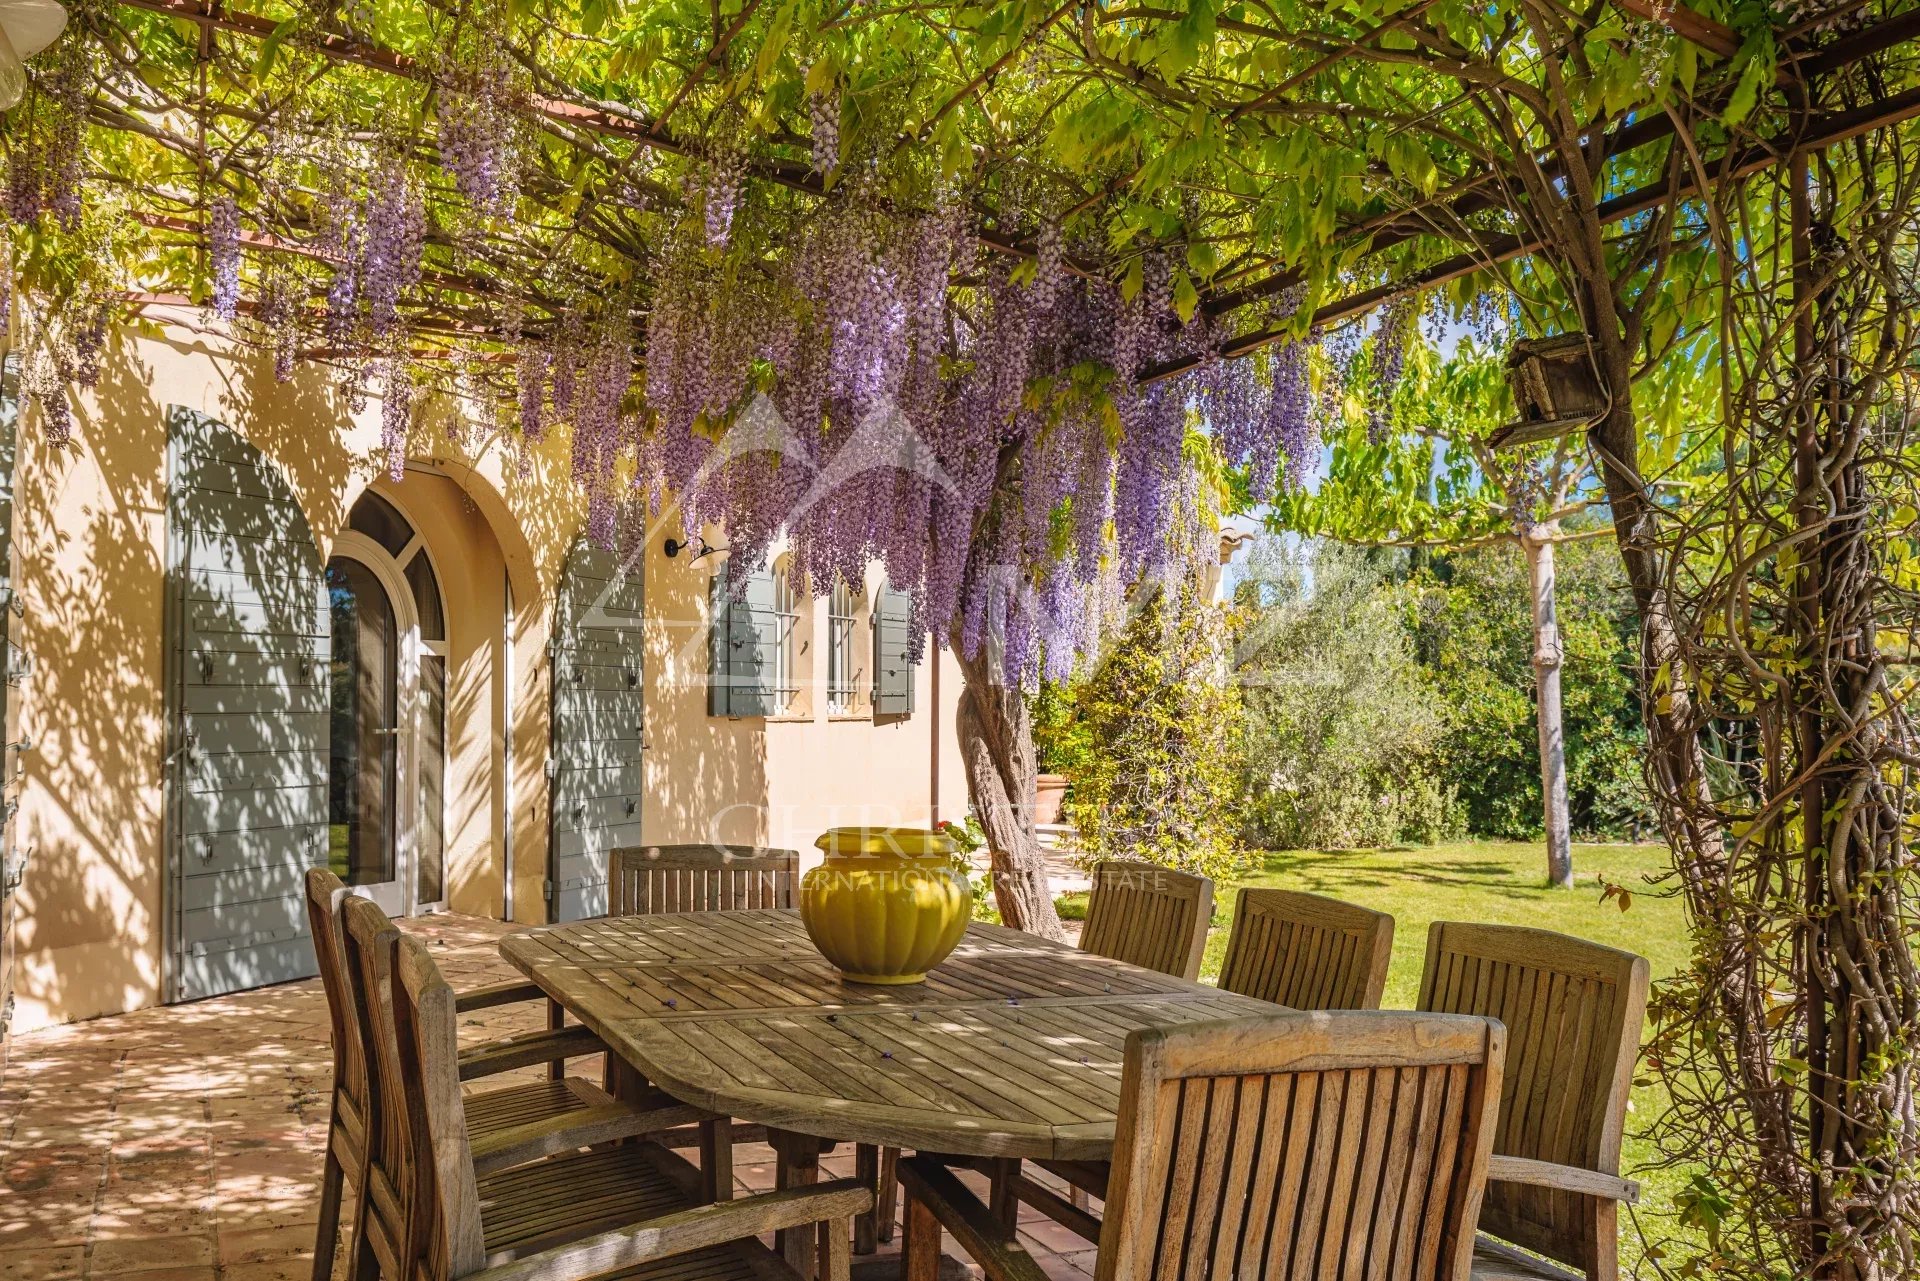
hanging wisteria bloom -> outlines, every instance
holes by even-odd
[[[262,285],[258,318],[273,358],[275,382],[284,384],[292,379],[299,351],[300,335],[300,312],[303,283],[298,275],[278,263],[269,269]]]
[[[381,161],[373,176],[365,204],[364,233],[358,282],[370,338],[378,345],[391,335],[398,322],[398,305],[403,294],[420,280],[426,220],[418,189],[409,177],[404,160],[396,148],[384,148]]]
[[[445,79],[440,113],[439,148],[442,161],[464,197],[484,216],[498,216],[509,212],[518,184],[517,116],[512,67],[505,54],[488,41],[471,66],[457,69]]]
[[[239,219],[236,202],[231,194],[223,190],[212,202],[208,216],[208,261],[212,279],[211,307],[223,320],[232,321],[237,316],[240,297],[240,278],[241,256]]]
[[[837,166],[839,159],[839,140],[841,103],[838,91],[824,91],[811,92],[808,97],[809,119],[809,135],[812,166],[815,173],[825,177]]]
[[[396,356],[387,360],[381,413],[382,441],[389,479],[397,484],[405,478],[407,436],[411,421],[413,384],[411,374],[404,359]]]
[[[1382,309],[1373,339],[1372,374],[1373,378],[1368,415],[1367,436],[1372,443],[1382,443],[1390,434],[1393,415],[1392,402],[1399,387],[1405,363],[1407,345],[1418,319],[1419,305],[1416,295],[1403,295],[1391,301]]]
[[[79,226],[83,201],[83,186],[85,174],[84,129],[91,84],[88,43],[71,38],[62,45],[49,93],[53,114],[43,175],[47,188],[43,204],[53,212],[64,230],[71,231]]]

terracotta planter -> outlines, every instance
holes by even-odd
[[[1037,825],[1057,824],[1061,819],[1068,782],[1064,775],[1041,773],[1036,776],[1034,804],[1034,820]]]
[[[815,841],[826,854],[825,862],[805,874],[800,891],[800,912],[816,948],[851,982],[889,985],[918,983],[953,951],[967,927],[972,907],[971,886],[952,860],[956,845],[945,833],[905,828],[834,828]]]

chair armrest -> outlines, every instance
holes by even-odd
[[[1630,1205],[1638,1203],[1640,1188],[1636,1182],[1615,1176],[1581,1168],[1517,1157],[1495,1155],[1489,1158],[1487,1176],[1490,1181],[1519,1183],[1619,1201]]]
[[[908,1197],[928,1207],[972,1260],[981,1266],[990,1281],[1048,1281],[1047,1273],[985,1204],[966,1188],[950,1169],[926,1157],[917,1156],[900,1160],[897,1176]]]
[[[657,1260],[783,1229],[792,1229],[834,1220],[847,1220],[873,1207],[873,1190],[856,1180],[848,1179],[696,1207],[599,1234],[518,1259],[509,1258],[469,1276],[469,1281],[560,1281],[597,1276]]]
[[[653,1092],[641,1099],[589,1107],[473,1136],[470,1144],[477,1178],[555,1154],[629,1138],[635,1138],[712,1118],[713,1113],[675,1101],[663,1093]]]
[[[455,994],[455,1013],[465,1013],[529,1001],[546,999],[546,993],[538,985],[526,980],[518,980],[468,989]]]
[[[569,1058],[606,1052],[607,1046],[585,1026],[574,1025],[563,1029],[536,1031],[518,1034],[482,1044],[461,1053],[459,1060],[459,1079],[466,1081],[524,1067],[559,1061]]]

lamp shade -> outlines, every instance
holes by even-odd
[[[18,58],[23,60],[34,56],[52,44],[64,30],[68,17],[66,10],[55,0],[0,0],[0,25]]]
[[[22,61],[43,50],[59,36],[68,21],[66,11],[54,0],[0,0],[0,110],[11,109],[25,94],[28,79]]]

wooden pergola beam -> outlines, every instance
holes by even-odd
[[[1654,0],[1613,0],[1617,7],[1638,17],[1665,27],[1683,39],[1723,58],[1731,58],[1741,47],[1741,37],[1732,28],[1698,13],[1676,0],[1670,0],[1663,5]]]
[[[697,155],[697,148],[639,114],[608,104],[592,104],[536,93],[526,100],[531,111],[555,123],[675,155]],[[222,0],[115,0],[126,7],[193,22],[208,28],[264,40],[281,25],[263,16],[229,6]],[[411,79],[428,80],[428,70],[408,55],[338,33],[316,32],[303,46],[334,60]],[[774,161],[758,161],[750,168],[758,177],[813,196],[825,196],[823,179],[808,166]],[[1037,246],[977,225],[972,233],[986,248],[1030,261],[1037,256]],[[1068,256],[1063,261],[1070,274],[1097,279],[1100,273]]]
[[[1920,86],[1866,106],[1811,118],[1800,131],[1717,158],[1709,168],[1722,180],[1735,181],[1775,166],[1795,154],[1820,150],[1865,133],[1920,117]],[[1315,309],[1311,324],[1321,327],[1362,315],[1401,295],[1457,280],[1479,270],[1539,252],[1545,245],[1537,238],[1505,234],[1485,238],[1479,249],[1451,257],[1397,281],[1363,290]],[[1669,203],[1699,194],[1694,169],[1686,168],[1674,184],[1654,183],[1602,202],[1596,209],[1602,223],[1611,225]],[[1239,358],[1293,336],[1291,325],[1248,332],[1222,345],[1216,354],[1222,358]],[[1203,357],[1190,354],[1143,369],[1137,380],[1144,385],[1176,376],[1202,364]]]
[[[1920,9],[1914,9],[1816,49],[1788,48],[1776,70],[1776,83],[1794,83],[1844,68],[1899,44],[1920,37]],[[1202,296],[1201,310],[1213,318],[1284,291],[1304,279],[1304,271],[1289,267],[1227,292]],[[1676,121],[1668,111],[1644,114],[1615,130],[1606,142],[1605,153],[1610,159],[1672,136]],[[1430,224],[1414,215],[1394,214],[1352,229],[1352,234],[1371,234],[1370,253],[1385,249],[1433,232]],[[1486,175],[1473,180],[1448,206],[1448,215],[1457,220],[1505,205],[1491,190],[1493,175]],[[1557,176],[1557,168],[1548,166],[1548,177]]]

